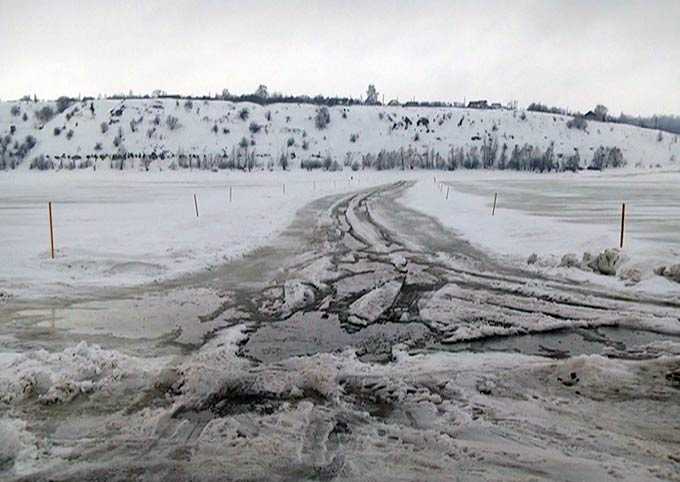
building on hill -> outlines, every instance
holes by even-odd
[[[470,101],[468,104],[468,108],[483,109],[488,109],[489,107],[487,100],[479,100],[475,101]]]

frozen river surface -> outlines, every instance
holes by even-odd
[[[323,197],[306,205],[272,242],[240,258],[205,271],[134,288],[118,287],[72,299],[7,300],[0,309],[0,474],[19,480],[358,480],[680,480],[680,301],[672,298],[613,290],[526,270],[498,261],[428,217],[399,203],[414,181],[398,181]]]

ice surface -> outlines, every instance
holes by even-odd
[[[679,178],[676,172],[645,174],[633,171],[623,173],[535,175],[505,172],[440,174],[438,180],[450,186],[448,201],[434,182],[421,181],[399,201],[434,217],[443,224],[452,228],[475,245],[488,249],[497,256],[523,266],[573,279],[594,282],[616,289],[626,288],[627,281],[603,276],[576,268],[559,267],[561,258],[568,253],[577,253],[577,259],[585,252],[597,254],[609,248],[618,248],[619,238],[621,201],[627,201],[626,237],[622,253],[625,259],[618,270],[637,269],[641,274],[641,282],[633,284],[627,289],[662,294],[677,295],[680,289],[677,285],[654,274],[654,269],[680,259],[680,245],[674,233],[679,228],[670,214],[680,207],[676,188]],[[490,216],[494,192],[500,193],[495,216]],[[538,262],[527,266],[526,260],[534,253],[538,255]]]
[[[397,179],[400,173],[367,173],[348,181],[348,173],[219,172],[153,172],[97,172],[44,173],[8,172],[0,176],[0,197],[5,207],[0,213],[3,241],[0,245],[0,257],[3,261],[0,290],[7,295],[40,296],[82,292],[96,287],[127,286],[158,281],[201,270],[212,269],[228,260],[267,244],[274,236],[290,224],[298,210],[311,201],[328,195],[348,192]],[[55,229],[56,259],[50,259],[47,202],[52,200]],[[197,194],[200,217],[195,216],[193,194]],[[229,202],[229,186],[233,191],[233,201]],[[287,185],[286,194],[281,193],[283,182]]]

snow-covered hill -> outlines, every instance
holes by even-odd
[[[330,121],[325,128],[318,129],[315,119],[319,106],[304,104],[273,104],[265,106],[217,100],[130,99],[126,100],[100,100],[77,102],[44,124],[36,120],[35,111],[55,103],[0,102],[0,132],[6,143],[6,159],[24,143],[27,135],[33,136],[36,141],[18,168],[28,169],[33,159],[43,155],[58,166],[64,158],[77,156],[75,165],[82,164],[89,156],[122,153],[145,155],[166,153],[165,159],[151,161],[150,169],[168,167],[174,156],[194,154],[203,157],[244,155],[246,138],[248,154],[262,167],[276,166],[282,154],[287,155],[291,166],[297,166],[302,161],[330,157],[342,165],[365,154],[410,147],[418,152],[433,151],[445,158],[453,148],[481,148],[485,140],[495,140],[499,146],[507,145],[508,155],[514,146],[529,144],[544,151],[553,142],[556,157],[573,155],[578,150],[582,165],[586,166],[599,146],[620,148],[628,166],[665,166],[680,159],[680,142],[677,135],[625,125],[589,121],[585,131],[566,127],[571,117],[532,112],[451,108],[410,108],[386,106],[338,106],[329,108]],[[136,158],[126,164],[126,168],[139,168],[142,163]],[[96,167],[108,167],[111,160],[99,159]]]

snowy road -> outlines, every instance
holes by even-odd
[[[541,478],[564,480],[680,480],[680,302],[641,294],[621,293],[503,266],[431,219],[398,203],[412,182],[402,181],[350,194],[330,196],[309,204],[275,242],[223,267],[141,289],[120,288],[89,300],[30,307],[11,302],[2,310],[0,336],[18,351],[45,345],[52,353],[19,355],[2,366],[0,435],[9,441],[0,446],[0,470],[31,479],[145,478],[239,480],[518,480]],[[50,332],[50,315],[70,323]]]

